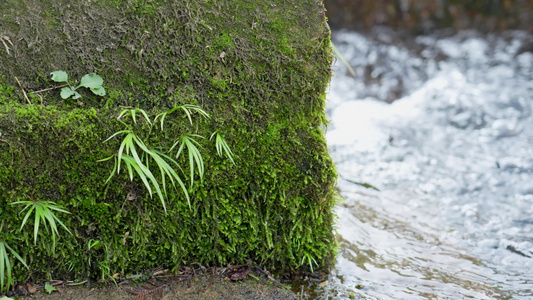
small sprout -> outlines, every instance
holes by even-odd
[[[214,138],[216,135],[215,141],[216,145],[216,149],[219,156],[223,156],[223,152],[224,152],[230,161],[235,165],[235,163],[233,159],[233,154],[230,148],[221,134],[216,131],[211,135],[210,140]]]
[[[41,223],[43,223],[48,233],[48,228],[52,229],[51,230],[53,248],[55,249],[56,240],[56,236],[59,236],[58,228],[57,224],[64,228],[68,233],[72,234],[68,228],[64,224],[55,214],[54,211],[59,212],[70,214],[70,213],[62,207],[57,205],[51,201],[17,201],[10,204],[13,205],[22,204],[26,206],[20,211],[22,212],[27,211],[21,225],[20,230],[21,231],[33,212],[35,214],[34,221],[34,244],[36,244],[40,226]]]
[[[68,86],[64,86],[62,87],[60,95],[62,99],[67,99],[71,97],[73,99],[77,99],[81,97],[81,96],[76,90],[81,87],[89,88],[95,95],[101,96],[105,96],[106,94],[105,88],[103,86],[103,78],[95,73],[90,73],[83,76],[81,80],[79,85],[75,87],[71,85],[68,81],[68,74],[64,71],[55,71],[50,73],[52,75],[51,79],[56,82],[61,83],[67,83]]]

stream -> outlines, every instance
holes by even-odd
[[[329,276],[328,285],[321,290],[324,299],[533,299],[533,37],[525,31],[511,31],[498,34],[482,34],[475,31],[441,32],[430,35],[406,37],[386,29],[377,29],[366,33],[339,31],[331,33],[333,42],[358,75],[354,78],[340,60],[335,63],[333,77],[328,93],[327,113],[330,120],[326,135],[330,152],[339,173],[338,189],[344,201],[336,206],[339,252],[335,268]]]

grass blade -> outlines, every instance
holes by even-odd
[[[121,130],[123,131],[119,131],[115,133],[105,140],[102,142],[106,142],[116,136],[120,134],[122,134],[130,132],[130,130]]]
[[[233,154],[230,148],[222,135],[217,132],[215,132],[211,135],[210,139],[212,139],[216,134],[215,143],[217,152],[219,156],[223,156],[223,152],[224,152],[230,161],[235,165],[235,163],[233,159]]]
[[[25,267],[29,269],[28,265],[26,263],[22,257],[7,244],[5,243],[3,243],[7,249],[9,249],[11,254],[21,262]]]
[[[133,133],[130,131],[123,140],[119,148],[118,155],[117,173],[120,173],[120,166],[121,158],[123,154],[124,149],[126,149],[126,153],[129,153],[129,149],[132,145],[132,141],[131,143]]]
[[[133,181],[133,170],[131,165],[129,161],[129,160],[124,159],[124,156],[130,157],[132,159],[129,155],[124,155],[122,159],[123,159],[125,164],[126,164],[128,170],[129,178],[130,176],[130,181]]]
[[[192,188],[194,181],[194,162],[193,155],[192,151],[189,150],[189,155],[190,173],[190,187]]]
[[[189,144],[190,147],[188,149],[190,154],[192,153],[193,158],[194,156],[194,160],[198,168],[198,172],[200,176],[201,181],[203,181],[204,169],[204,164],[203,159],[200,152],[196,146],[191,142]],[[192,186],[192,181],[191,184]]]
[[[35,245],[37,241],[37,237],[39,230],[40,217],[41,213],[40,208],[36,203],[35,212],[34,229],[34,245]]]
[[[53,217],[53,213],[46,207],[42,208],[42,213],[41,217],[43,221],[44,224],[46,224],[45,220],[47,220],[50,227],[50,229],[52,233],[53,246],[53,250],[55,249],[56,239],[56,235],[59,235],[55,221]]]
[[[30,207],[30,208],[26,213],[19,231],[21,231],[29,218],[33,212],[35,214],[34,221],[34,244],[36,244],[39,232],[41,221],[45,227],[46,231],[49,232],[48,227],[49,225],[51,230],[53,243],[53,247],[55,248],[56,235],[59,235],[57,228],[56,221],[68,232],[72,234],[70,230],[59,219],[55,216],[54,211],[71,214],[70,212],[63,208],[57,205],[50,201],[18,201],[11,204],[26,204],[25,208],[21,212]]]
[[[112,171],[109,176],[105,182],[106,185],[111,179],[114,175],[117,170],[117,160],[116,155],[112,155],[114,156],[110,156],[115,158],[114,161],[114,166]]]
[[[183,182],[179,176],[174,170],[175,169],[170,168],[170,170],[174,171],[173,173],[174,175],[175,173],[174,178],[178,183],[180,186],[186,197],[189,207],[191,206],[190,203],[190,199],[188,191]],[[179,169],[183,172],[183,171],[179,165],[175,160],[163,153],[159,152],[160,155],[166,158],[172,163]]]
[[[142,170],[137,164],[135,161],[135,159],[128,155],[123,155],[122,158],[127,164],[130,171],[130,180],[133,180],[133,175],[131,167],[132,168],[133,167],[141,179],[148,190],[151,197],[152,197],[152,190]]]
[[[178,138],[176,141],[169,150],[169,153],[172,152],[173,149],[179,144],[180,146],[177,152],[175,157],[178,158],[179,158],[180,155],[183,148],[183,143],[181,143],[181,138]]]
[[[121,119],[123,116],[129,112],[129,110],[125,109],[126,110],[122,110],[117,118],[117,119]]]
[[[163,207],[166,213],[166,206],[162,191],[161,190],[157,181],[151,171],[143,165],[134,147],[133,146],[132,151],[133,158],[129,156],[122,156],[128,160],[129,160],[129,164],[134,168],[141,179],[149,191],[150,196],[153,197],[152,190],[148,182],[147,177],[150,181],[154,187],[162,203]]]
[[[0,292],[4,292],[4,288],[5,270],[5,264],[6,260],[8,265],[9,265],[9,259],[7,255],[7,252],[5,248],[5,244],[4,242],[0,242]],[[8,270],[8,275],[10,275],[10,270]],[[9,287],[9,281],[7,287],[8,289]]]
[[[97,162],[102,162],[107,161],[115,157],[115,155],[112,155],[108,157],[103,159],[97,160]]]
[[[51,210],[52,210],[65,213],[70,214],[70,212],[61,207],[54,204],[53,202],[49,202],[48,204],[48,208]]]
[[[30,201],[19,201],[21,202],[16,202],[12,204],[22,203],[24,202],[28,204],[26,206],[21,212],[25,210],[26,209],[31,206],[31,207],[26,214],[24,218],[20,229],[18,230],[22,230],[22,229],[26,223],[31,214],[31,213],[34,209],[35,208]],[[29,202],[31,203],[28,203]]]
[[[168,170],[169,168],[173,171],[170,167],[157,153],[153,151],[149,151],[147,156],[147,161],[149,156],[154,160],[160,171],[161,177],[161,181],[165,195],[166,195],[166,181],[165,174],[169,175],[169,176],[171,180],[172,184],[174,184],[171,172]]]
[[[182,106],[182,108],[188,110],[188,111],[193,110],[197,112],[203,116],[204,117],[208,119],[210,118],[210,115],[201,108],[200,106],[188,104],[186,104]]]
[[[191,181],[190,186],[192,187],[194,183],[194,176],[195,164],[198,169],[198,172],[201,180],[203,180],[204,166],[203,159],[199,150],[196,145],[200,145],[195,139],[194,141],[193,135],[184,135],[172,146],[170,151],[179,143],[181,143],[176,155],[176,159],[179,157],[184,148],[187,148],[189,160],[190,176]],[[200,136],[194,135],[198,137]]]
[[[355,72],[351,66],[342,55],[334,45],[332,41],[331,44],[333,50],[335,54],[342,62],[347,68],[351,74],[355,77],[356,77],[356,73]]]
[[[136,118],[136,111],[135,109],[131,109],[130,112],[131,115],[135,125],[136,123],[137,125]]]
[[[191,125],[193,124],[192,121],[191,114],[189,110],[182,106],[181,107],[182,109],[185,113],[188,118]]]
[[[55,205],[51,203],[49,205],[49,209],[52,210],[65,213],[70,214],[70,212],[66,210],[61,207]],[[72,234],[68,228],[66,227],[62,221],[58,219],[56,215],[51,211],[50,212],[50,213],[55,220],[68,232],[71,234]]]
[[[11,273],[11,265],[7,252],[7,251],[4,246],[3,249],[3,254],[5,262],[5,269],[7,272],[7,288],[9,288],[13,283],[13,281]],[[6,277],[2,276],[2,288],[3,286],[4,278]],[[2,270],[4,270],[4,267],[2,267]]]
[[[166,115],[170,114],[179,109],[181,109],[185,114],[191,125],[193,124],[192,119],[192,111],[194,111],[198,113],[202,116],[206,118],[210,118],[210,117],[201,107],[194,105],[186,104],[184,105],[178,105],[174,107],[166,112],[157,116],[156,119],[160,116],[162,115],[161,125],[162,131],[163,129],[163,120]]]
[[[136,109],[126,109],[122,111],[121,112],[117,118],[119,120],[124,116],[128,114],[132,117],[134,124],[137,124],[136,117],[137,119],[137,112],[140,112],[150,125],[152,125],[151,121],[147,114],[145,110],[138,108],[134,108]]]
[[[165,130],[163,129],[164,125],[164,120],[168,112],[169,111],[162,113],[156,116],[154,120],[154,124],[156,122],[158,118],[161,118],[160,123],[161,127],[161,131]]]
[[[152,125],[151,121],[146,112],[147,111],[145,111],[141,109],[136,109],[141,112],[141,113],[149,124]]]

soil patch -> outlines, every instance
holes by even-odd
[[[52,300],[56,299],[69,300],[76,300],[85,299],[89,300],[104,299],[187,299],[221,299],[264,299],[268,300],[278,299],[282,300],[298,299],[295,293],[279,282],[269,278],[259,271],[251,269],[242,273],[246,278],[234,281],[229,278],[237,278],[240,274],[228,268],[212,268],[196,271],[192,274],[164,275],[154,276],[141,283],[128,280],[120,282],[116,285],[112,284],[103,287],[85,286],[70,286],[60,283],[53,286],[59,290],[47,295],[43,285],[36,287],[38,291],[32,295],[23,296],[19,299],[41,299]]]

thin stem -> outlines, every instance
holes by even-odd
[[[17,77],[15,75],[15,78],[19,86],[22,91],[24,96],[28,103],[29,104],[31,105],[32,104],[27,95],[25,91]]]
[[[56,86],[49,88],[44,89],[36,91],[30,92],[30,94],[40,93],[43,92],[56,89],[68,86],[71,86],[67,83],[59,86]]]

